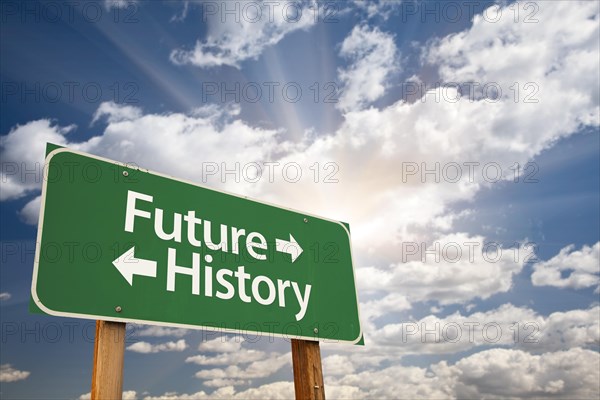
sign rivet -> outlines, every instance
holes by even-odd
[[[116,312],[119,313],[122,311],[122,307],[120,306],[116,306],[115,309]]]
[[[304,218],[304,222],[307,223],[308,221],[308,219],[306,218]]]
[[[314,332],[316,335],[319,331],[318,328],[314,328]]]
[[[123,171],[123,176],[127,177],[128,175],[128,171]]]

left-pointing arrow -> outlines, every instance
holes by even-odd
[[[133,276],[136,275],[151,277],[156,277],[156,273],[157,265],[156,261],[141,259],[134,256],[135,247],[132,247],[112,262],[113,264],[130,285],[133,285]]]

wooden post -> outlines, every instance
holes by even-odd
[[[325,396],[319,341],[309,341],[292,339],[291,343],[294,379],[295,394],[296,400],[324,400]]]
[[[122,397],[122,387],[126,324],[119,322],[103,321],[97,320],[94,353],[94,360],[91,390],[91,400],[111,400],[115,399],[120,400]]]

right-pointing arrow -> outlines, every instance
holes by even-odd
[[[133,285],[133,276],[136,275],[151,277],[156,277],[157,264],[156,261],[141,259],[135,257],[134,254],[135,246],[124,252],[120,257],[119,257],[113,261],[113,264],[130,285]]]
[[[276,250],[279,252],[286,253],[290,254],[292,263],[302,254],[303,250],[302,248],[292,235],[290,232],[290,240],[288,241],[280,239],[276,239]]]

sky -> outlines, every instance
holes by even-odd
[[[234,193],[350,223],[353,259],[365,347],[336,343],[321,343],[326,398],[441,398],[598,398],[600,394],[600,135],[600,7],[597,1],[242,1],[0,1],[0,8],[0,175],[0,316],[1,322],[0,397],[8,399],[89,398],[92,368],[94,321],[33,314],[28,312],[46,142],[56,144]],[[294,398],[289,339],[128,323],[125,356],[124,399]],[[247,167],[259,164],[262,173],[251,176]]]

